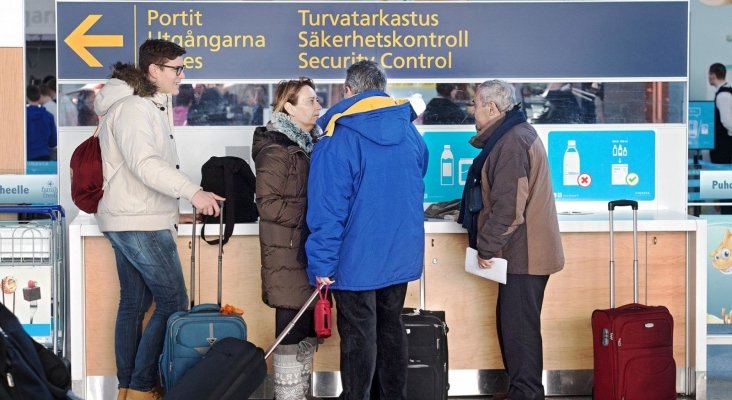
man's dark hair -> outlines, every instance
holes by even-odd
[[[387,81],[386,75],[382,67],[376,62],[368,60],[363,60],[355,63],[348,68],[345,85],[351,88],[353,94],[356,94],[371,90],[385,90]]]
[[[719,63],[715,63],[711,65],[709,69],[709,73],[714,75],[717,79],[721,79],[724,80],[726,76],[726,68],[723,64]]]
[[[52,98],[54,93],[53,92],[51,88],[47,85],[45,84],[43,84],[38,87],[40,91],[41,95],[50,97]]]
[[[436,85],[436,90],[439,95],[445,97],[451,97],[451,93],[452,91],[455,87],[455,85],[451,83],[439,83],[437,84]]]
[[[165,64],[168,60],[173,60],[186,53],[186,50],[180,46],[172,42],[158,39],[148,39],[139,47],[139,67],[146,75],[148,72],[149,66],[155,64]]]
[[[44,78],[43,77],[42,84],[43,84],[47,86],[54,91],[56,91],[56,86],[57,84],[55,76],[51,75],[49,75]]]
[[[26,96],[29,101],[36,102],[40,100],[41,92],[38,86],[32,85],[28,85],[26,88]]]

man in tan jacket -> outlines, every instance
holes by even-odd
[[[524,112],[516,105],[514,87],[507,82],[495,80],[484,82],[477,87],[474,97],[477,135],[470,140],[472,145],[481,149],[490,144],[485,161],[479,168],[482,209],[478,212],[475,236],[479,265],[483,268],[491,268],[494,257],[506,258],[508,265],[507,283],[499,285],[497,309],[497,322],[499,341],[509,380],[508,398],[514,400],[544,399],[544,390],[541,379],[543,367],[540,316],[545,288],[550,274],[560,271],[565,265],[553,194],[546,151],[535,130],[526,120]]]

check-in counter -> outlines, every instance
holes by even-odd
[[[593,309],[609,308],[609,248],[607,211],[559,216],[566,261],[564,270],[552,276],[547,286],[542,316],[546,394],[590,394],[593,362],[590,317]],[[491,394],[506,382],[494,324],[497,283],[463,272],[467,234],[457,223],[450,221],[426,221],[425,226],[426,309],[445,310],[449,333],[450,396]],[[704,312],[698,313],[697,270],[705,268],[706,222],[680,213],[644,211],[638,214],[639,302],[667,306],[674,317],[674,356],[678,369],[677,390],[681,393],[693,392],[695,384],[698,347],[699,323],[703,325]],[[100,399],[116,387],[113,339],[119,288],[112,249],[100,232],[93,217],[81,215],[70,225],[71,339],[73,379],[82,382],[88,400]],[[223,267],[223,302],[243,308],[250,341],[266,349],[274,338],[274,311],[261,302],[260,257],[257,224],[237,224],[232,238],[224,248]],[[632,220],[630,212],[617,211],[615,216],[616,230],[616,305],[632,302]],[[334,330],[333,336],[320,345],[315,358],[315,394],[323,397],[336,396],[339,389],[339,334]],[[196,303],[216,301],[217,248],[198,240]],[[180,225],[178,246],[187,283],[190,267],[191,225]],[[419,281],[409,284],[406,307],[419,307]],[[206,226],[206,235],[216,236],[217,226]],[[266,398],[272,389],[262,388],[257,393]]]

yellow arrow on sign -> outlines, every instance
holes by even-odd
[[[103,16],[94,14],[89,16],[83,21],[68,35],[64,41],[79,57],[91,67],[102,67],[102,64],[86,49],[89,47],[123,47],[123,35],[86,35],[87,31]]]

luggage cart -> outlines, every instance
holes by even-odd
[[[67,319],[69,307],[67,299],[67,248],[65,218],[65,212],[61,206],[10,206],[0,205],[0,214],[17,214],[18,218],[14,220],[0,220],[0,301],[18,317],[25,330],[38,342],[44,345],[62,357],[67,357]]]

